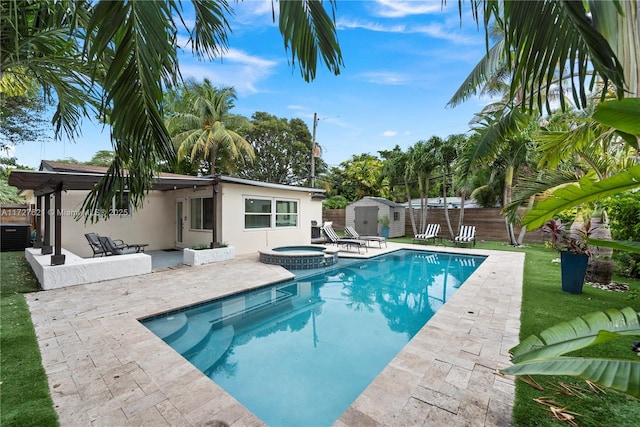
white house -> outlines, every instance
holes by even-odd
[[[65,264],[65,254],[87,258],[94,255],[84,235],[91,232],[123,240],[127,243],[146,244],[145,250],[154,250],[208,246],[213,242],[224,243],[234,247],[236,254],[256,253],[260,249],[282,245],[310,244],[311,238],[311,222],[322,222],[322,202],[324,190],[261,182],[226,176],[212,176],[198,177],[162,173],[156,179],[141,208],[132,211],[127,193],[114,199],[110,218],[91,223],[77,217],[88,191],[104,176],[107,169],[102,167],[43,161],[38,171],[13,170],[8,183],[23,191],[35,208],[33,212],[37,220],[43,254],[52,254],[50,266]]]

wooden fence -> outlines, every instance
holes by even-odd
[[[507,235],[505,221],[498,208],[469,208],[464,210],[464,225],[472,225],[476,226],[476,234],[477,240],[501,241],[507,241]],[[332,209],[323,211],[323,221],[333,221],[336,230],[342,230],[345,225],[345,209]],[[445,215],[445,210],[432,208],[428,210],[428,216],[427,223],[437,223],[441,225],[441,235],[446,238],[448,234],[448,230]],[[539,229],[526,233],[524,241],[528,242],[543,243],[545,239],[543,233]],[[458,225],[459,215],[459,209],[450,209],[449,213],[452,229],[456,230]],[[411,236],[414,234],[412,228],[409,209],[407,209],[405,220],[405,236]],[[416,218],[416,224],[419,228],[419,210],[414,210],[414,214]],[[515,227],[516,234],[520,232],[520,227]]]

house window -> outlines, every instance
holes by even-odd
[[[276,227],[293,227],[297,226],[298,212],[298,207],[297,201],[276,200]]]
[[[128,191],[118,191],[112,200],[110,215],[121,216],[128,216],[131,214],[130,203],[130,195]]]
[[[287,227],[296,227],[298,223],[298,201],[269,198],[263,198],[245,197],[245,229],[255,229]]]
[[[213,201],[212,197],[201,197],[199,198],[190,198],[190,228],[194,230],[213,230]]]

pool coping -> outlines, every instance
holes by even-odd
[[[122,426],[141,425],[202,425],[216,421],[229,425],[264,425],[258,418],[139,323],[137,319],[291,278],[293,274],[278,266],[259,263],[257,254],[215,264],[162,271],[140,276],[35,293],[26,295],[54,402],[62,425]],[[391,244],[388,248],[369,250],[369,257],[403,248],[485,255],[489,256],[468,280],[401,351],[333,425],[341,426],[384,425],[458,425],[510,426],[514,389],[513,379],[495,374],[498,369],[509,364],[508,349],[518,343],[524,253]]]

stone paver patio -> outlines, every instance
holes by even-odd
[[[264,423],[138,322],[140,318],[289,278],[293,275],[279,266],[261,264],[256,255],[238,257],[232,261],[197,267],[186,267],[156,272],[146,275],[35,293],[26,295],[31,312],[53,400],[62,426],[201,426],[210,425],[258,426]],[[457,426],[510,426],[514,394],[513,379],[496,375],[496,370],[509,364],[508,349],[517,344],[518,338],[524,253],[445,248],[447,252],[475,253],[489,256],[473,275],[430,320],[336,422],[335,426],[418,425]],[[388,250],[417,246],[389,244]],[[369,249],[369,256],[379,254],[381,250]],[[443,250],[437,247],[419,246],[423,249]]]

